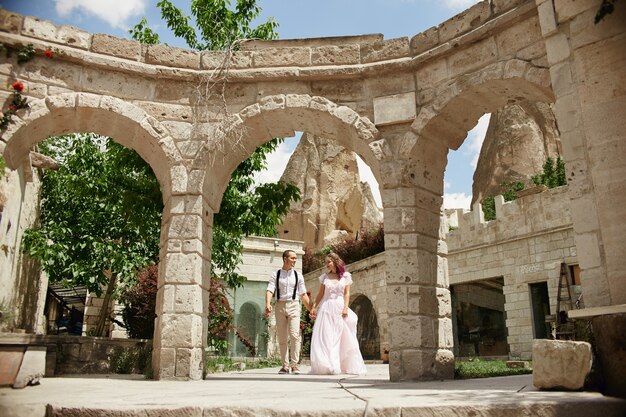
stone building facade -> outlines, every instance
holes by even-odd
[[[592,22],[601,0],[484,0],[454,18],[411,38],[384,39],[379,35],[249,42],[231,56],[221,52],[197,52],[95,34],[0,10],[0,42],[12,50],[31,43],[37,54],[33,60],[19,65],[13,57],[0,57],[1,100],[9,98],[12,81],[24,81],[31,109],[19,111],[2,135],[0,148],[9,169],[28,169],[29,149],[49,136],[82,131],[99,132],[136,151],[150,164],[161,185],[164,202],[157,310],[153,363],[156,379],[199,379],[203,378],[213,217],[233,170],[261,144],[274,137],[290,137],[298,130],[333,139],[354,152],[370,167],[380,186],[384,213],[387,278],[390,379],[395,380],[452,378],[454,362],[447,251],[440,215],[448,151],[458,148],[481,115],[524,100],[554,103],[568,175],[568,193],[586,306],[601,320],[625,320],[626,223],[614,223],[626,210],[626,140],[626,82],[623,69],[626,8],[620,7],[597,26]],[[223,92],[203,89],[228,64]],[[59,51],[51,61],[41,53],[50,46]]]
[[[533,338],[547,338],[543,328],[536,328],[544,325],[546,318],[542,316],[533,321],[533,285],[545,283],[550,309],[544,314],[555,314],[561,264],[577,265],[578,261],[570,210],[567,187],[560,187],[529,195],[504,204],[503,196],[496,197],[496,220],[484,221],[480,205],[476,204],[473,211],[464,213],[460,209],[456,214],[456,226],[447,235],[449,277],[451,287],[462,289],[463,285],[501,280],[500,289],[494,285],[488,296],[476,302],[480,295],[474,286],[472,290],[473,303],[492,310],[500,308],[493,302],[501,298],[506,327],[507,355],[525,359],[531,359]]]

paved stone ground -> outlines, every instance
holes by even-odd
[[[143,380],[137,377],[107,376],[48,378],[42,380],[40,385],[17,390],[10,388],[0,388],[0,416],[5,417],[54,417],[58,416],[123,417],[183,416],[204,417],[272,416],[343,417],[372,416],[380,417],[445,416],[516,417],[520,416],[615,417],[626,417],[626,401],[590,392],[547,392],[534,389],[531,375],[465,380],[393,383],[388,381],[388,366],[368,364],[368,376],[349,376],[277,375],[277,369],[251,370],[210,375],[206,380],[188,382]]]

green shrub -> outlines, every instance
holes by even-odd
[[[382,252],[384,252],[384,229],[382,223],[379,228],[362,232],[354,237],[349,237],[340,242],[334,244],[323,248],[319,251],[314,253],[310,248],[305,248],[305,253],[303,257],[303,273],[308,273],[324,266],[324,259],[327,254],[331,252],[337,253],[347,265]]]
[[[151,360],[152,352],[152,348],[149,346],[139,346],[124,348],[119,346],[114,348],[108,358],[109,360],[109,367],[112,372],[120,374],[127,374],[140,373],[145,374],[147,378],[151,378],[152,372]]]
[[[137,273],[137,281],[135,285],[121,295],[120,301],[125,305],[122,314],[124,323],[128,334],[130,338],[152,339],[154,332],[154,326],[156,302],[158,271],[158,265],[151,265]]]

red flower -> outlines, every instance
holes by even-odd
[[[49,48],[48,48],[44,50],[44,55],[49,58],[52,58],[53,56],[53,51]]]
[[[25,88],[23,83],[19,81],[17,81],[13,83],[12,82],[11,86],[14,90],[18,92],[22,92],[24,89]]]

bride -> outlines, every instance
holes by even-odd
[[[313,305],[310,314],[315,320],[311,342],[310,358],[311,368],[311,374],[365,374],[366,370],[356,337],[357,315],[348,307],[350,291],[352,280],[351,274],[345,270],[345,264],[337,254],[331,253],[326,256],[325,261],[327,272],[320,276],[320,288]]]

